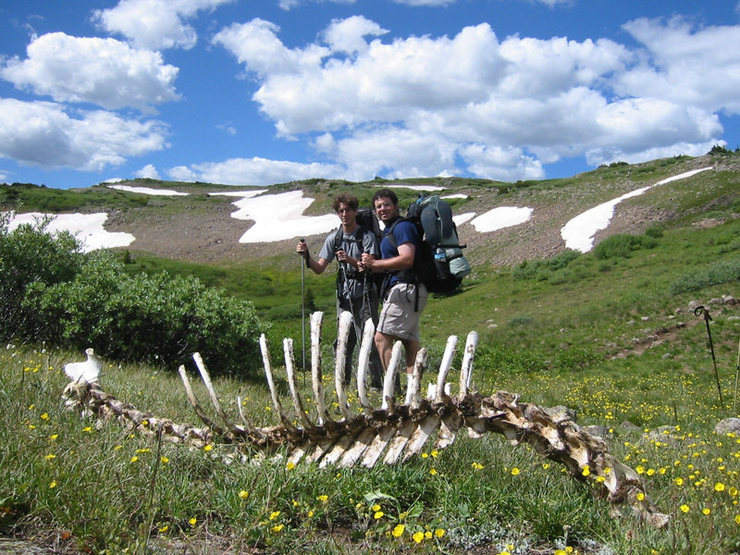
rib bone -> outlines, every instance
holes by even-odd
[[[312,391],[318,414],[315,424],[307,414],[296,383],[291,340],[284,340],[285,366],[293,406],[299,418],[300,425],[292,423],[283,410],[277,390],[266,337],[260,337],[263,362],[273,405],[280,419],[278,426],[256,428],[244,418],[245,426],[233,426],[220,404],[204,364],[197,353],[194,358],[219,419],[226,425],[223,429],[210,419],[197,401],[183,367],[179,371],[187,396],[197,415],[205,424],[204,429],[176,423],[138,410],[103,391],[98,384],[76,381],[67,385],[64,392],[65,405],[96,414],[102,419],[115,419],[145,434],[155,431],[174,441],[184,441],[199,445],[212,442],[236,444],[246,450],[271,453],[282,450],[288,461],[347,467],[406,462],[430,444],[439,449],[449,447],[463,428],[474,438],[491,432],[500,434],[513,443],[527,443],[542,456],[562,464],[578,480],[591,482],[597,495],[606,499],[616,508],[628,506],[637,516],[658,527],[666,526],[669,519],[645,495],[645,489],[637,473],[610,454],[604,441],[583,431],[568,418],[555,418],[539,406],[520,402],[518,395],[502,391],[485,398],[472,389],[472,371],[478,336],[474,331],[468,335],[460,371],[460,387],[457,395],[451,395],[446,381],[453,361],[457,338],[449,337],[430,398],[420,400],[418,392],[427,357],[426,349],[419,350],[412,375],[407,377],[407,392],[404,404],[397,404],[395,398],[396,375],[401,358],[401,342],[394,344],[390,361],[384,377],[381,409],[373,409],[365,387],[368,355],[374,330],[371,321],[365,326],[357,374],[359,400],[363,413],[353,415],[344,390],[344,354],[348,325],[346,319],[340,321],[335,377],[335,387],[342,420],[332,420],[326,405],[321,380],[320,344],[322,312],[311,314],[311,357]]]

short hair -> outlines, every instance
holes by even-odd
[[[376,191],[372,197],[372,201],[373,207],[376,200],[380,198],[389,198],[393,203],[396,207],[398,204],[398,198],[394,191],[387,188],[383,188]]]
[[[334,198],[332,206],[334,211],[338,212],[340,204],[346,204],[351,210],[357,211],[359,206],[359,202],[357,198],[351,194],[345,193],[341,193]]]

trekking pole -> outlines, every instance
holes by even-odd
[[[707,309],[703,306],[698,306],[694,311],[694,315],[702,315],[705,321],[708,337],[711,354],[713,362],[715,378],[717,385],[720,404],[723,409],[723,402],[719,377],[717,367],[712,338],[709,322],[710,322],[711,318]]]
[[[302,367],[304,374],[306,370],[306,357],[305,334],[305,266],[308,266],[308,251],[304,250],[302,254],[301,269],[301,284],[302,306],[302,315],[301,319],[302,335]],[[305,245],[305,239],[301,237],[300,242]]]
[[[735,386],[734,390],[733,407],[733,413],[735,413],[736,402],[737,398],[738,382],[738,376],[740,373],[740,339],[738,342],[738,352],[736,362]]]

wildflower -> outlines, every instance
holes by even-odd
[[[57,482],[58,481],[54,480],[49,484],[49,488],[55,488],[57,486]]]
[[[471,468],[478,470],[483,469],[483,465],[477,462],[473,462],[471,466],[473,467]]]
[[[684,480],[680,477],[678,477],[674,480],[677,486],[681,486],[684,484]]]
[[[734,519],[736,524],[740,525],[740,515],[735,515]]]
[[[208,452],[212,450],[213,448],[214,447],[210,444],[208,444],[203,447],[204,451]]]
[[[514,467],[513,469],[512,467],[511,474],[514,476],[516,476],[520,474],[520,469],[516,467]]]
[[[57,439],[58,438],[58,434],[53,434],[49,436],[49,439],[53,441]]]
[[[168,525],[165,525],[161,527],[157,530],[161,533],[163,533],[167,532],[169,528]]]
[[[431,539],[433,536],[432,532],[428,530],[427,529],[424,533],[424,538],[427,539]]]
[[[582,470],[582,475],[585,477],[589,476],[591,472],[590,473],[590,469],[588,466],[584,466]]]
[[[636,497],[638,501],[642,501],[645,499],[645,495],[643,492],[639,492]]]
[[[295,468],[295,464],[291,461],[287,463],[286,468],[289,471],[294,469]]]
[[[284,528],[284,524],[280,524],[272,527],[272,531],[276,533],[279,533]]]
[[[270,515],[269,520],[271,521],[275,520],[280,516],[281,512],[282,511],[273,511]]]
[[[638,474],[644,474],[645,472],[645,470],[643,466],[639,465],[635,469]]]
[[[313,510],[309,510],[307,514],[308,518],[312,518],[314,516],[314,512]]]
[[[92,428],[91,426],[87,426],[83,428],[83,432],[87,432],[88,433],[92,432]]]
[[[122,445],[118,445],[114,446],[113,450],[116,451],[122,449]]]
[[[371,508],[372,511],[376,512],[381,510],[381,506],[378,504],[374,504]]]
[[[197,521],[196,517],[193,517],[189,519],[189,523],[191,526],[195,526],[197,522]]]
[[[384,516],[384,512],[382,511],[376,511],[373,516],[375,520],[379,520],[380,519]]]
[[[723,483],[719,482],[715,484],[714,489],[717,492],[721,492],[725,490],[725,486]]]
[[[151,449],[147,448],[141,448],[136,450],[136,453],[147,453],[151,452]]]
[[[549,469],[550,465],[549,463],[543,463],[542,466],[542,468],[546,470]]]
[[[424,537],[424,536],[423,532],[419,531],[415,533],[414,533],[412,537],[413,539],[416,543],[420,543],[423,541]]]
[[[49,418],[49,417],[48,413],[45,412],[39,417],[43,420],[48,420]]]
[[[249,496],[249,492],[245,490],[241,490],[238,495],[240,499],[247,499]]]
[[[445,530],[440,528],[439,528],[435,530],[434,535],[438,538],[442,538],[445,534]]]
[[[434,458],[438,457],[439,453],[437,449],[431,451],[431,456]]]
[[[702,509],[702,514],[706,516],[710,515],[711,511],[711,509],[707,507],[707,508]]]
[[[326,503],[328,500],[328,496],[324,494],[317,497],[317,499],[323,503]]]
[[[57,457],[56,456],[55,454],[47,454],[44,458],[48,461],[52,460]]]
[[[397,538],[399,537],[404,533],[405,529],[405,525],[403,524],[397,524],[392,531],[392,535]]]
[[[161,456],[160,460],[162,464],[166,464],[170,461],[168,457],[164,456]]]
[[[132,456],[130,460],[130,463],[136,463],[138,460],[138,456]]]
[[[685,514],[689,512],[690,511],[690,507],[686,504],[684,504],[680,506],[680,510]]]
[[[432,468],[430,471],[430,474],[433,476],[437,475],[438,473],[436,469]]]
[[[423,452],[421,455],[421,457],[425,459],[429,457],[428,453],[427,452]]]

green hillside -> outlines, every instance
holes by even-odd
[[[422,317],[422,342],[429,350],[431,372],[438,366],[448,334],[456,334],[462,343],[471,329],[480,333],[473,383],[484,396],[502,390],[519,393],[521,401],[547,407],[567,405],[581,426],[597,426],[613,455],[638,472],[652,501],[672,520],[659,531],[625,513],[617,518],[587,484],[571,479],[560,467],[523,446],[513,446],[496,435],[477,440],[461,437],[445,452],[428,451],[402,465],[342,470],[298,464],[294,469],[278,458],[251,464],[227,444],[198,449],[140,436],[114,422],[101,424],[65,411],[58,400],[67,381],[59,368],[81,355],[33,344],[8,346],[0,355],[0,499],[0,536],[34,537],[35,545],[74,552],[311,552],[580,553],[734,553],[740,551],[740,433],[715,433],[716,423],[740,415],[738,387],[740,323],[740,153],[717,152],[700,158],[681,157],[634,165],[616,164],[567,179],[511,183],[436,178],[408,182],[436,183],[468,197],[455,203],[456,214],[501,206],[532,206],[537,217],[518,228],[486,233],[460,226],[474,270],[456,294],[431,298]],[[276,243],[269,249],[243,248],[234,259],[209,260],[130,249],[118,252],[130,274],[162,272],[191,276],[254,304],[260,318],[272,324],[268,334],[285,409],[290,406],[279,344],[288,335],[300,351],[303,304],[324,310],[324,374],[332,373],[331,344],[334,334],[334,275],[305,275],[306,299],[301,296],[301,268],[292,240]],[[74,209],[118,209],[122,222],[149,221],[185,210],[209,218],[229,215],[229,201],[204,194],[224,187],[147,181],[138,185],[198,191],[202,196],[154,199],[99,187],[62,193],[60,199],[87,199]],[[100,383],[107,392],[153,414],[197,424],[174,369],[108,360]],[[558,230],[574,215],[625,193],[706,166],[714,169],[655,187],[618,205],[611,227],[598,235],[596,249],[584,255],[564,248]],[[231,376],[213,380],[224,408],[238,422],[237,397],[249,418],[258,425],[278,425],[266,386]],[[309,212],[325,214],[335,192],[349,189],[367,203],[374,184],[316,181],[275,185],[278,190],[301,188],[316,200]],[[16,185],[3,187],[4,206],[42,207],[43,188]],[[461,356],[458,348],[449,382],[457,383]],[[300,387],[307,397],[311,386],[303,374]],[[201,386],[195,390],[201,401],[208,397]],[[401,201],[410,201],[415,193],[406,190]],[[711,320],[694,311],[703,305]]]

